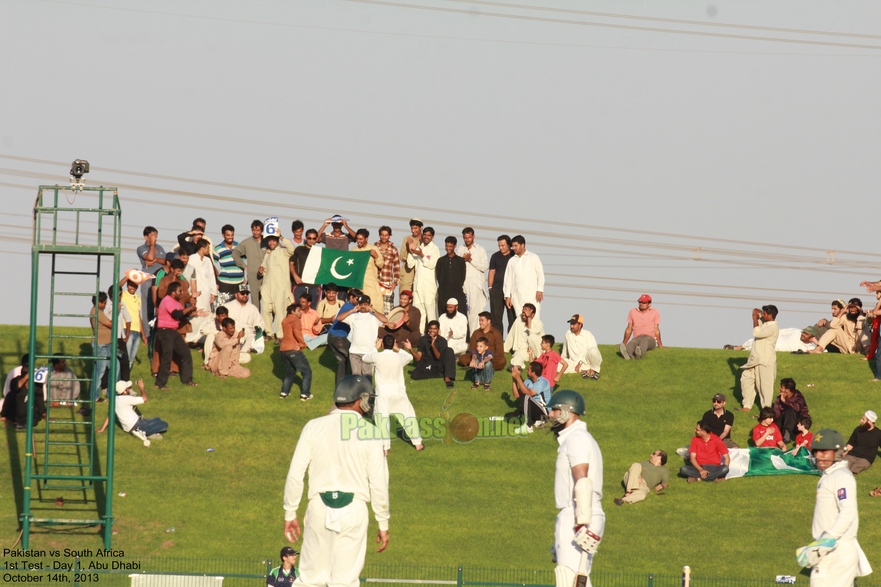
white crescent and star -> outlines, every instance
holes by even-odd
[[[337,262],[343,258],[339,257],[334,260],[330,267],[330,271],[333,276],[338,279],[346,279],[352,275],[352,272],[345,275],[338,273],[336,269]],[[351,266],[355,262],[351,259],[347,260],[347,265]]]

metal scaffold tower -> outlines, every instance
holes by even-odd
[[[100,380],[90,385],[96,377],[100,360],[109,358],[107,396],[112,423],[115,406],[114,383],[117,377],[117,358],[119,287],[112,287],[112,327],[109,353],[102,355],[98,348],[98,321],[93,319],[90,331],[85,331],[91,316],[92,296],[97,302],[102,286],[102,259],[112,258],[112,278],[103,285],[116,284],[120,274],[121,218],[117,187],[84,187],[80,176],[72,179],[72,186],[40,186],[34,209],[32,258],[30,329],[28,347],[31,375],[29,379],[22,518],[22,547],[28,550],[31,533],[38,527],[78,526],[82,528],[102,526],[104,548],[111,549],[115,425],[109,426],[106,436],[106,452],[98,445],[94,404],[100,398]],[[46,398],[45,427],[36,431],[40,418],[34,393],[44,393],[38,380],[43,379],[46,392],[52,387],[53,368],[43,369],[43,376],[35,375],[35,369],[54,360],[74,362],[83,374],[72,379],[81,383],[80,397],[71,401],[53,401],[51,395]],[[49,274],[39,266],[43,260],[49,260]],[[76,326],[63,326],[64,319],[74,319]],[[92,387],[99,391],[95,398],[89,393]],[[37,325],[48,323],[48,330]]]

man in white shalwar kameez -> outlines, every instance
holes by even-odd
[[[427,322],[437,320],[437,287],[435,267],[440,257],[439,248],[432,242],[436,231],[431,227],[425,227],[422,232],[422,243],[417,250],[411,250],[407,257],[407,265],[415,270],[413,293],[413,305],[420,310],[423,322],[420,326],[420,330],[425,331]]]
[[[514,309],[516,314],[520,315],[523,305],[527,303],[532,303],[536,307],[535,316],[539,318],[545,283],[545,279],[542,263],[537,255],[527,251],[525,238],[521,235],[517,235],[512,240],[512,249],[514,253],[506,268],[503,290],[507,307]]]
[[[486,250],[480,245],[474,242],[474,228],[466,227],[462,232],[464,244],[459,246],[456,250],[457,255],[464,258],[466,262],[466,279],[463,287],[467,301],[467,315],[470,333],[476,332],[480,329],[479,318],[479,313],[484,310],[488,301],[488,295],[486,289],[486,273],[489,264]]]

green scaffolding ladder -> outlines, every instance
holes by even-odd
[[[56,402],[47,397],[45,428],[35,435],[35,377],[29,377],[24,483],[22,521],[22,547],[27,550],[33,527],[78,526],[103,526],[104,548],[111,549],[114,446],[115,425],[108,426],[105,467],[101,467],[95,426],[96,411],[93,404],[100,396],[100,381],[94,383],[99,394],[94,399],[89,392],[90,383],[96,378],[99,359],[97,341],[98,332],[97,319],[89,333],[63,333],[64,328],[56,324],[57,318],[75,318],[88,325],[89,312],[58,312],[58,304],[88,309],[101,290],[101,267],[103,257],[113,257],[112,285],[116,285],[120,271],[121,239],[121,217],[117,187],[40,186],[34,209],[30,328],[28,349],[31,370],[52,360],[84,361],[91,376],[72,379],[81,383],[81,397],[74,401]],[[117,377],[117,360],[119,288],[113,286],[111,342],[109,354],[108,397],[111,422],[115,422],[115,394],[112,389]],[[48,334],[43,352],[38,353],[37,339],[41,296],[40,259],[51,256],[48,298]],[[54,495],[59,492],[73,492],[79,499],[68,502],[67,513],[85,516],[65,518],[34,513],[50,510],[48,504],[56,505]],[[55,351],[77,341],[88,344],[86,352]],[[74,287],[60,287],[59,278],[77,282]],[[77,418],[74,409],[78,404],[86,409],[82,419]],[[81,261],[94,261],[94,269],[82,270]],[[45,389],[50,390],[53,370],[49,367]],[[98,227],[85,229],[84,224]]]

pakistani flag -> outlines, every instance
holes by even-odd
[[[362,288],[367,267],[371,259],[370,251],[355,252],[343,251],[313,246],[310,251],[305,264],[302,277],[304,283],[319,284],[326,284],[332,282],[339,286],[350,288]]]
[[[739,477],[799,474],[820,475],[810,454],[803,446],[796,454],[792,456],[791,451],[782,451],[776,448],[761,448],[733,449],[729,450],[730,461],[728,479]]]

